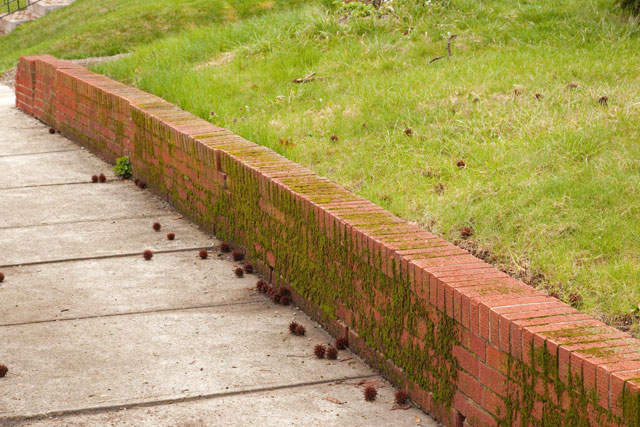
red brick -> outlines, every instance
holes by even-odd
[[[458,387],[462,393],[480,405],[482,402],[482,386],[477,379],[466,373],[462,371],[458,371],[457,377],[457,381]]]
[[[507,377],[498,371],[486,364],[482,363],[479,366],[479,382],[484,386],[501,396],[506,397],[507,393],[508,385],[508,381]]]
[[[473,376],[477,378],[479,375],[479,362],[477,358],[471,353],[464,348],[457,345],[453,347],[452,355],[458,360],[460,367]]]
[[[488,389],[484,387],[482,395],[482,405],[484,409],[498,418],[504,418],[506,414],[506,406],[504,400],[494,393]]]
[[[485,339],[490,340],[490,327],[489,308],[482,304],[480,304],[478,308],[479,320],[479,335]]]
[[[627,381],[638,378],[640,378],[640,370],[636,370],[632,371],[614,373],[610,377],[610,392],[609,409],[615,416],[623,416],[623,394]],[[635,390],[638,386],[634,383],[629,386],[626,390]]]
[[[463,415],[464,416],[466,416],[466,409],[468,400],[467,396],[466,396],[458,390],[456,390],[454,396],[452,404],[453,408]]]
[[[497,421],[492,416],[477,405],[476,405],[469,401],[466,408],[467,412],[465,423],[471,426],[492,427],[498,425]]]
[[[487,359],[487,364],[493,368],[506,375],[508,371],[508,358],[506,353],[493,346],[488,344],[486,347]]]

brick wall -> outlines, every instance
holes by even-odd
[[[185,112],[159,98],[111,80],[79,66],[46,55],[20,58],[16,86],[17,106],[109,160],[128,154],[135,175],[201,226],[246,249],[249,256],[273,282],[293,288],[296,302],[330,328],[334,334],[348,334],[351,349],[361,355],[399,386],[408,390],[415,402],[449,426],[522,425],[640,425],[640,342],[510,277],[454,245],[400,219],[377,206],[277,154]]]

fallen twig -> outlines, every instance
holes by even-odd
[[[412,407],[408,404],[404,405],[399,405],[395,404],[391,409],[392,410],[406,410]]]
[[[322,399],[333,403],[340,404],[340,405],[345,403],[347,402],[341,401],[332,397],[326,396],[325,395]]]
[[[452,56],[451,47],[451,43],[452,39],[456,38],[458,36],[455,34],[451,34],[448,39],[447,48],[448,56],[450,57]]]
[[[447,45],[446,49],[448,53],[448,57],[452,57],[451,44],[452,40],[458,36],[455,34],[453,34],[448,37]],[[446,56],[438,56],[430,60],[428,64],[431,64],[439,60],[444,58]]]
[[[317,74],[315,72],[308,75],[303,78],[299,78],[293,79],[293,82],[296,83],[304,83],[315,80],[322,79],[318,77],[313,77]]]

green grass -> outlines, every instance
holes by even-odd
[[[232,24],[225,15],[205,27],[196,13],[181,15],[182,25],[147,32],[128,24],[120,31],[88,19],[80,33],[92,43],[77,42],[69,35],[28,48],[69,57],[89,55],[83,46],[92,46],[91,55],[119,53],[135,47],[131,57],[95,66],[96,70],[155,94],[307,166],[397,214],[444,237],[480,251],[499,267],[565,299],[579,294],[582,309],[615,325],[631,318],[632,309],[640,303],[640,142],[640,26],[607,0],[485,0],[430,1],[394,0],[395,14],[345,19],[328,1],[280,2],[268,10],[242,0],[212,3],[247,7]],[[428,64],[432,58],[446,54],[447,36],[457,34],[452,43],[453,56]],[[460,228],[471,225],[476,232],[470,241],[460,241]],[[314,72],[323,79],[297,85],[291,81]],[[13,54],[0,54],[0,64],[6,67]],[[282,137],[294,142],[296,147],[284,147],[279,141]],[[171,25],[171,20],[140,20]],[[104,40],[95,34],[95,28],[108,35]],[[404,135],[405,128],[412,128],[413,136]],[[607,106],[597,101],[607,95]],[[462,159],[466,168],[455,166]]]
[[[130,51],[134,47],[145,44],[178,32],[214,23],[227,23],[272,10],[279,10],[290,5],[302,2],[302,0],[276,0],[272,1],[258,0],[78,0],[72,4],[48,14],[44,17],[21,26],[8,35],[0,37],[0,73],[16,65],[19,56],[31,54],[47,53],[66,59],[113,55]]]

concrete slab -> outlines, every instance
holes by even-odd
[[[362,385],[356,380],[314,385],[228,396],[217,396],[213,398],[148,407],[138,407],[103,413],[81,415],[59,419],[31,420],[21,426],[40,427],[66,426],[71,427],[97,426],[144,427],[171,427],[175,426],[190,427],[213,425],[218,426],[238,426],[259,425],[263,427],[296,426],[355,426],[364,427],[379,426],[412,427],[420,426],[435,427],[436,423],[415,408],[407,410],[393,410],[393,401],[394,389],[379,378],[370,380],[382,386],[378,388],[378,397],[375,402],[366,402],[362,397]]]
[[[265,298],[261,303],[187,310],[11,326],[0,328],[0,356],[12,369],[2,383],[3,398],[0,402],[0,417],[73,410],[81,408],[120,405],[282,386],[325,380],[337,380],[372,375],[371,371],[360,360],[353,359],[345,362],[318,360],[313,357],[313,346],[317,343],[330,341],[330,337],[303,315],[267,303]],[[307,337],[295,337],[288,332],[288,324],[295,318],[308,329]]]
[[[91,182],[91,175],[103,173],[110,179],[115,179],[112,168],[85,150],[71,151],[54,152],[24,156],[0,157],[0,169],[2,173],[0,177],[0,189],[31,186],[85,182]]]
[[[263,300],[253,289],[258,278],[254,275],[246,275],[241,279],[236,278],[233,272],[233,262],[215,257],[202,261],[194,250],[189,252],[157,254],[150,263],[138,257],[114,258],[8,268],[2,269],[7,278],[0,286],[0,327],[11,324],[103,316],[140,312],[253,302]]]
[[[172,217],[165,217],[160,221],[163,227],[161,232],[153,232],[152,227],[155,217],[142,218],[58,224],[35,227],[3,229],[0,235],[0,266],[102,257],[129,254],[133,256],[140,253],[140,261],[143,250],[149,249],[155,252],[162,250],[179,250],[212,246],[214,242],[211,236],[206,236],[194,225]],[[169,232],[173,232],[181,238],[169,242],[165,234]],[[155,259],[148,262],[154,263]]]
[[[61,222],[90,221],[102,219],[114,219],[148,217],[179,216],[177,212],[170,208],[168,203],[152,196],[134,186],[133,182],[115,181],[103,184],[97,183],[90,183],[79,185],[66,185],[42,187],[31,187],[8,190],[0,190],[4,213],[0,218],[0,229],[5,228],[52,224]]]

